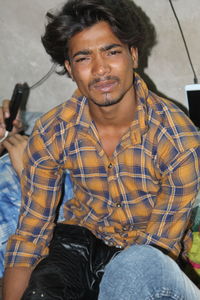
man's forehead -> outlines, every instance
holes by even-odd
[[[97,49],[104,49],[110,46],[111,45],[119,45],[123,46],[123,44],[113,32],[109,24],[105,22],[100,22],[90,27],[86,28],[80,32],[76,33],[69,41],[68,45],[69,49],[69,53],[70,51],[73,56],[75,52],[80,51],[85,49],[90,50]]]

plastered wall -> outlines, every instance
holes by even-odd
[[[27,82],[30,86],[39,80],[42,76],[46,74],[52,65],[48,56],[45,52],[40,41],[40,37],[44,30],[45,16],[46,11],[61,4],[65,1],[55,0],[0,0],[0,100],[11,97],[15,83],[20,82]],[[150,18],[155,27],[157,34],[157,44],[152,50],[151,55],[148,59],[148,64],[144,71],[153,82],[158,90],[162,93],[187,107],[184,95],[184,86],[193,82],[193,76],[179,30],[168,0],[135,0],[135,3],[139,5],[146,13]],[[200,80],[200,0],[172,0],[180,21],[197,75]],[[52,107],[66,100],[73,92],[75,85],[70,79],[53,74],[45,83],[37,88],[32,90],[30,95],[27,109],[31,111],[47,111]]]

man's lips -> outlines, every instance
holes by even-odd
[[[118,81],[114,80],[110,81],[112,80],[104,80],[106,81],[101,81],[97,83],[92,85],[92,88],[99,91],[104,92],[104,93],[112,91],[115,86],[117,85]]]

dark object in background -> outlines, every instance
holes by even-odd
[[[188,104],[189,110],[189,116],[190,118],[197,127],[200,128],[200,84],[190,84],[185,86],[185,92],[186,100]]]
[[[199,128],[200,128],[200,90],[186,90],[187,94],[189,110],[189,115],[194,124]],[[199,85],[200,84],[196,85],[199,86]]]
[[[27,83],[22,83],[24,84],[17,83],[14,88],[10,103],[10,116],[9,118],[5,120],[6,125],[6,129],[9,131],[11,131],[13,126],[13,122],[15,119],[17,115],[19,108],[22,109],[26,106],[26,103],[29,95],[30,89]]]

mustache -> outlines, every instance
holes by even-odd
[[[89,88],[94,85],[101,82],[106,81],[112,80],[114,81],[118,81],[118,82],[120,81],[118,77],[116,76],[104,76],[106,77],[97,78],[93,79],[89,84],[89,86],[88,84]]]

